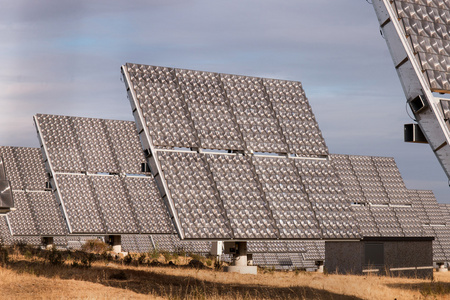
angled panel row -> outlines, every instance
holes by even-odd
[[[45,151],[45,156],[49,162],[50,172],[88,173],[137,174],[143,174],[141,167],[145,160],[134,123],[132,122],[50,115],[39,114],[35,116],[35,121],[42,145]]]
[[[162,200],[152,178],[146,177],[93,176],[72,174],[55,174],[55,180],[58,184],[59,192],[67,215],[67,219],[72,233],[88,234],[93,233],[123,234],[142,233],[172,233],[172,227]]]
[[[254,152],[290,153],[308,157],[327,156],[328,151],[310,106],[300,83],[287,81],[178,69],[133,64],[129,63],[122,67],[135,117],[148,133],[148,144],[156,148],[176,147],[214,149]]]
[[[11,188],[14,190],[45,190],[48,179],[45,173],[44,164],[42,159],[42,155],[39,149],[35,148],[16,147],[0,146],[0,157],[3,157],[3,163],[6,177],[11,183]]]
[[[180,220],[182,233],[188,239],[202,238],[228,239],[232,238],[247,239],[268,239],[279,238],[283,239],[338,238],[356,238],[359,234],[358,226],[353,218],[349,200],[343,191],[341,183],[330,162],[323,160],[305,160],[280,157],[247,156],[230,154],[209,154],[190,152],[158,151],[157,155],[162,169],[162,176],[167,185],[166,193],[174,204],[176,217]]]

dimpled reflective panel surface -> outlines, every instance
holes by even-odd
[[[441,0],[394,0],[393,4],[405,35],[409,41],[419,63],[429,82],[430,87],[432,91],[450,91],[450,23],[450,2]]]
[[[45,165],[48,171],[52,176],[52,185],[61,203],[71,233],[88,234],[140,234],[145,233],[162,234],[173,233],[173,228],[162,199],[159,193],[152,175],[147,171],[146,162],[134,122],[48,115],[36,115],[34,119],[44,155]]]
[[[46,184],[48,180],[45,170],[41,152],[39,148],[11,147],[0,147],[0,155],[3,159],[6,177],[10,179],[16,210],[12,211],[8,214],[9,225],[14,236],[53,235],[63,235],[67,234],[67,229],[60,209],[54,194],[50,191],[46,190]]]
[[[122,68],[131,106],[143,147],[162,196],[165,201],[181,239],[236,239],[253,240],[276,239],[311,239],[326,238],[335,239],[358,238],[360,229],[353,216],[354,212],[350,206],[352,194],[347,195],[340,179],[328,155],[328,151],[302,86],[299,82],[132,64],[126,64]],[[397,169],[391,170],[390,162],[378,161],[374,162],[370,159],[371,168],[376,168],[375,163],[385,168],[380,173],[385,180],[402,180]],[[392,202],[406,202],[405,194],[399,193],[396,186],[392,186]],[[389,203],[387,192],[383,187],[384,198],[376,197],[379,202]],[[366,198],[370,191],[382,193],[367,183]],[[382,184],[378,176],[377,188]],[[359,190],[360,197],[364,197],[363,191]]]
[[[448,218],[447,211],[442,209],[441,205],[437,201],[432,191],[426,190],[408,190],[411,199],[416,212],[416,215],[420,222],[423,228],[424,236],[431,236],[435,238],[433,242],[433,262],[447,262],[450,258],[450,228],[446,222],[447,218]]]
[[[150,144],[155,147],[177,147],[253,151],[257,152],[290,153],[306,157],[325,156],[329,153],[301,84],[297,82],[271,79],[178,69],[127,63],[122,69],[131,98],[133,108],[139,116],[141,125],[146,128]]]
[[[180,152],[169,150],[159,150],[157,154],[162,176],[155,178],[164,178],[167,189],[165,196],[169,195],[174,202],[175,211],[181,225],[182,235],[187,239],[228,239],[233,237],[247,240],[256,239],[311,239],[323,237],[332,238],[355,238],[359,233],[359,228],[353,218],[349,200],[343,191],[341,183],[330,162],[326,160],[314,160],[294,159],[277,156],[248,156],[239,154],[199,153],[191,151]]]
[[[336,155],[332,154],[331,160],[342,183],[344,192],[348,197],[352,204],[351,210],[354,212],[354,217],[358,222],[362,236],[423,236],[423,232],[422,225],[413,204],[413,200],[406,188],[397,166],[393,158],[385,157],[358,156],[350,155]]]

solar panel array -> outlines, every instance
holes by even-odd
[[[34,118],[43,150],[47,170],[50,174],[70,230],[71,234],[138,234],[142,233],[165,234],[173,232],[173,228],[153,178],[147,171],[145,167],[145,160],[135,127],[132,122],[37,114]]]
[[[338,178],[330,162],[323,160],[304,160],[279,157],[245,156],[238,154],[230,154],[160,151],[158,155],[167,190],[173,200],[177,215],[181,222],[183,234],[186,239],[227,239],[231,238],[250,239],[270,239],[279,238],[283,239],[334,238],[350,238],[358,236],[358,229],[351,212],[348,199],[343,192]]]
[[[262,267],[273,268],[278,270],[299,269],[316,269],[315,261],[311,260],[305,260],[303,253],[258,253],[253,255],[253,264]]]
[[[49,178],[45,174],[44,166],[40,149],[36,148],[12,147],[0,147],[0,154],[3,158],[6,176],[10,179],[13,194],[15,201],[15,210],[7,214],[13,235],[31,236],[32,235],[51,236],[66,235],[67,231],[59,206],[53,193],[45,188]]]
[[[359,224],[362,236],[422,236],[423,234],[421,223],[417,219],[409,195],[399,171],[393,158],[346,155],[331,155],[331,159],[344,187],[343,189],[353,202],[352,210],[354,211],[355,219],[359,220]]]
[[[404,30],[404,33],[416,55],[416,58],[427,79],[432,91],[443,92],[450,92],[450,33],[450,3],[440,0],[396,0],[391,2],[393,2],[395,10]]]
[[[138,108],[142,117],[142,121],[149,133],[151,145],[157,148],[166,147],[180,147],[231,150],[243,150],[247,152],[295,153],[300,156],[315,157],[327,155],[328,151],[301,84],[296,82],[188,70],[132,64],[127,63],[123,68],[132,90],[132,96],[137,102],[133,108]]]
[[[183,239],[285,239],[354,238],[358,236],[358,230],[347,200],[331,164],[327,161],[328,151],[300,82],[287,81],[141,65],[128,64],[122,67],[139,133],[144,148],[149,154],[149,161],[163,197],[167,203],[177,229]]]
[[[425,236],[430,236],[435,237],[433,244],[433,261],[438,262],[443,262],[450,261],[450,226],[447,225],[446,220],[448,217],[437,202],[437,201],[432,191],[422,190],[409,190],[410,197],[413,202],[416,211],[416,215],[422,224],[424,230]]]

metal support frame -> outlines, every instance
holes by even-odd
[[[396,69],[402,85],[406,98],[421,129],[447,176],[450,180],[450,132],[445,120],[440,103],[441,100],[448,100],[434,95],[409,43],[392,4],[390,0],[373,0],[373,6],[379,21],[381,30],[385,38]]]

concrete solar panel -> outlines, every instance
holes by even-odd
[[[146,162],[133,121],[131,122],[49,115],[38,114],[34,118],[44,156],[46,169],[52,176],[52,185],[61,204],[71,234],[167,234],[173,232],[173,228],[153,178],[147,171]]]
[[[412,142],[428,142],[447,175],[450,179],[450,101],[448,97],[450,90],[450,33],[450,13],[448,1],[440,0],[374,0],[373,5],[376,12],[382,33],[386,41],[399,77],[408,103],[420,130],[424,135],[426,140],[412,136],[411,126],[405,127],[405,140]]]

